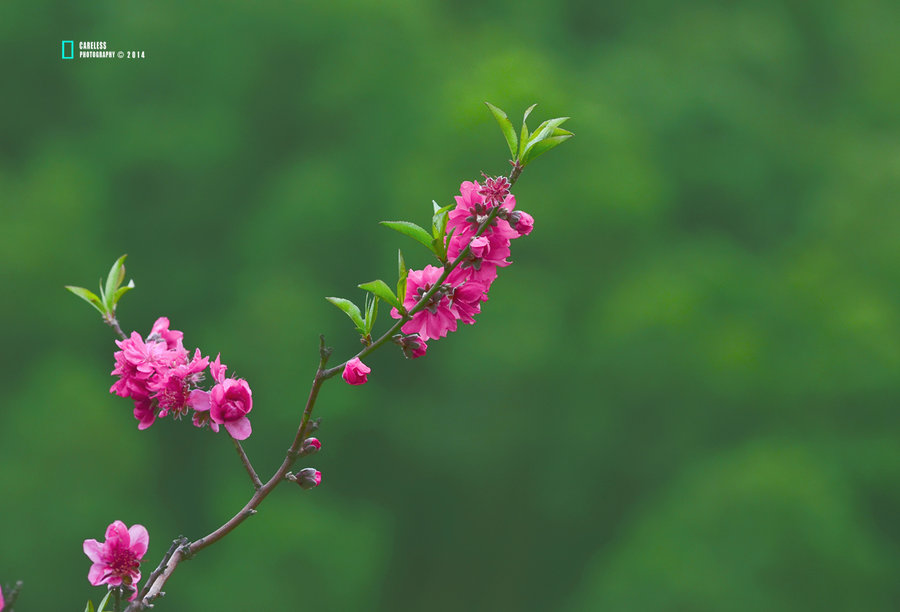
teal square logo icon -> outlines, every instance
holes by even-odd
[[[74,41],[68,40],[70,41],[62,41],[62,59],[74,59]],[[67,46],[68,48],[68,54],[67,51]]]

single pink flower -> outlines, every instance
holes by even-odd
[[[483,283],[468,277],[467,272],[459,266],[448,276],[447,281],[452,288],[447,292],[451,300],[451,310],[456,318],[467,324],[475,323],[474,315],[479,313],[481,302],[488,301],[487,292],[489,288],[489,283]]]
[[[479,188],[477,193],[483,197],[485,203],[489,206],[493,206],[503,202],[510,192],[510,184],[508,179],[503,176],[495,177],[488,177],[482,173],[485,179],[485,185]]]
[[[140,568],[141,559],[147,551],[149,538],[146,528],[138,524],[127,528],[123,522],[118,520],[107,527],[104,544],[94,539],[85,539],[83,545],[83,550],[93,563],[88,574],[88,579],[92,585],[106,584],[111,587],[123,585],[136,591],[136,587],[141,577]]]
[[[489,236],[483,235],[473,239],[463,236],[453,236],[449,242],[447,254],[449,259],[454,262],[461,252],[469,245],[469,254],[461,261],[457,270],[462,270],[466,278],[476,281],[489,286],[497,278],[497,268],[507,266],[511,263],[506,259],[510,254],[509,241],[496,234]]]
[[[131,397],[145,395],[149,395],[147,385],[149,381],[155,374],[158,367],[166,367],[174,357],[162,342],[145,342],[137,332],[132,332],[131,336],[124,340],[117,340],[116,344],[121,349],[114,354],[116,365],[111,374],[120,377],[110,388],[110,392],[123,397]]]
[[[448,213],[447,233],[453,232],[455,236],[466,236],[471,238],[475,235],[495,204],[486,200],[479,192],[483,188],[476,182],[466,182],[462,183],[460,188],[461,196],[454,196],[457,203],[455,208]],[[510,227],[509,223],[498,215],[485,230],[483,235],[495,235],[508,240],[518,237],[518,233]],[[506,210],[501,212],[504,217],[511,213],[515,206],[515,197],[510,194],[505,197],[500,205]]]
[[[166,317],[160,317],[155,322],[148,337],[148,341],[156,341],[161,340],[165,342],[167,350],[183,350],[183,332],[175,330],[169,330],[169,319]]]
[[[197,390],[192,391],[189,400],[189,404],[195,411],[202,412],[208,411],[211,420],[210,427],[214,424],[223,425],[230,435],[237,440],[244,440],[253,432],[249,419],[246,415],[252,410],[252,394],[248,383],[242,379],[227,378],[217,384],[208,392]],[[194,424],[198,426],[205,424],[203,418],[195,415]],[[217,426],[214,430],[219,431]]]
[[[189,398],[192,391],[203,378],[202,372],[209,363],[208,357],[202,357],[197,348],[191,362],[158,371],[155,379],[149,382],[148,389],[153,392],[152,399],[157,401],[159,408],[159,417],[166,417],[170,410],[174,412],[176,418],[180,418],[187,412]]]
[[[367,382],[367,375],[371,372],[371,368],[365,365],[358,357],[354,357],[346,363],[342,376],[347,383],[353,385],[360,385]]]
[[[404,324],[400,329],[407,334],[417,334],[422,340],[437,339],[445,336],[450,331],[455,331],[457,327],[456,317],[450,308],[451,302],[445,291],[450,289],[450,285],[440,288],[432,295],[425,307]],[[430,290],[439,279],[444,269],[428,265],[422,270],[410,270],[407,276],[407,285],[404,306],[407,310],[412,309],[422,296]],[[396,309],[392,309],[391,316],[396,319],[400,318],[400,314]]]

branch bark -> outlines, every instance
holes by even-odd
[[[320,359],[296,435],[281,465],[267,482],[257,487],[255,493],[240,511],[213,532],[190,543],[176,546],[177,539],[157,569],[151,575],[135,601],[125,611],[136,612],[152,606],[153,601],[164,594],[162,589],[180,563],[226,536],[256,512],[258,507],[271,491],[283,481],[298,457],[301,446],[307,436],[311,417],[322,384],[342,370],[347,361],[328,369],[325,367],[333,349],[325,347],[324,336],[320,336]],[[465,248],[455,259],[444,266],[444,271],[436,283],[380,338],[360,351],[355,357],[362,358],[385,344],[414,314],[421,311],[453,270],[468,256],[470,245]],[[255,487],[260,481],[239,443],[235,440],[236,447]],[[473,240],[482,234],[497,216],[501,208],[499,204],[493,208],[474,235]],[[511,187],[519,175],[515,166],[509,178]]]

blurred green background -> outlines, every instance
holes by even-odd
[[[322,296],[362,297],[356,283],[394,276],[397,246],[417,268],[428,262],[424,249],[376,224],[386,218],[427,222],[432,199],[449,204],[461,181],[508,170],[502,137],[482,102],[489,99],[517,118],[535,101],[534,122],[566,114],[577,137],[529,166],[516,188],[519,206],[535,215],[536,231],[513,245],[514,266],[503,270],[476,324],[432,345],[426,358],[406,362],[392,349],[370,357],[370,383],[359,388],[331,380],[319,398],[324,450],[306,463],[324,471],[324,485],[312,493],[281,486],[242,528],[177,571],[158,610],[322,610],[894,611],[900,609],[900,247],[899,4],[889,1],[504,2],[165,2],[37,2],[0,4],[0,263],[3,281],[0,416],[0,582],[26,581],[18,611],[78,610],[104,592],[89,585],[81,540],[100,537],[113,519],[146,525],[152,537],[145,576],[178,533],[199,538],[223,522],[248,499],[249,485],[229,441],[168,418],[139,433],[128,401],[110,395],[113,337],[90,308],[62,290],[64,283],[91,286],[121,252],[138,287],[119,306],[123,327],[147,333],[156,316],[167,315],[188,345],[216,355],[252,385],[255,401],[247,449],[261,473],[272,474],[292,438],[315,366],[318,333],[344,358],[359,348],[348,320]],[[60,60],[63,39],[109,41],[110,48],[146,50],[144,60]]]

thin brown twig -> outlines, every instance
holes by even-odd
[[[127,608],[125,612],[136,612],[151,606],[152,601],[164,594],[160,591],[182,560],[192,557],[197,552],[217,542],[239,526],[248,517],[257,513],[256,509],[274,488],[287,478],[287,474],[299,455],[300,448],[307,435],[311,417],[322,383],[342,370],[347,361],[329,369],[324,368],[333,350],[325,346],[324,336],[320,336],[320,360],[295,438],[282,463],[270,479],[259,487],[241,510],[213,532],[187,545],[177,547],[160,565],[149,578],[139,597]],[[423,309],[444,281],[469,253],[469,244],[454,261],[447,263],[441,276],[431,289],[382,336],[355,356],[365,356],[385,344],[398,329],[416,313]],[[480,236],[495,219],[501,208],[498,204],[490,212],[470,241]],[[512,172],[510,178],[511,187],[520,173]],[[248,460],[245,466],[253,479],[254,474]],[[239,444],[235,441],[240,453],[245,457]]]
[[[262,487],[262,482],[254,469],[247,455],[239,441],[235,438],[231,438],[242,462],[249,475],[255,489]]]
[[[186,537],[182,536],[173,541],[160,563],[149,576],[143,589],[140,591],[136,600],[141,602],[149,589],[149,588],[155,581],[157,577],[161,574],[169,560],[178,548],[182,546],[189,545],[190,541]]]
[[[115,316],[110,314],[108,314],[103,317],[104,322],[111,327],[122,340],[128,339],[127,337],[121,328]]]
[[[14,587],[10,590],[6,597],[5,605],[4,610],[8,610],[11,612],[13,611],[13,607],[20,593],[24,583],[20,580],[15,583]]]

